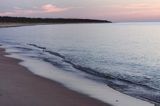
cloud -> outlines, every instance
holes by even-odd
[[[38,14],[53,13],[61,12],[66,11],[72,9],[70,8],[65,8],[59,7],[55,5],[51,4],[45,4],[39,7],[26,8],[14,7],[14,9],[10,11],[8,11],[0,12],[0,16],[12,16],[27,15]]]
[[[69,9],[70,8],[60,8],[54,5],[50,4],[45,4],[47,5],[44,5],[41,7],[43,11],[48,13],[57,12],[65,11]]]
[[[14,14],[11,12],[2,12],[1,11],[0,16],[9,16]]]

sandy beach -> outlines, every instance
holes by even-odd
[[[25,23],[27,24],[23,23],[0,23],[0,28],[13,27],[17,27],[30,25],[32,24],[29,24]]]
[[[6,54],[4,49],[0,49],[0,98],[0,102],[1,106],[111,106],[86,96],[70,90],[55,82],[42,78],[38,76],[34,75],[24,67],[17,64],[21,61],[16,59],[5,57]]]
[[[47,25],[49,24],[41,23],[1,23],[0,21],[0,28],[4,28],[15,27],[19,27],[28,26],[41,25]]]

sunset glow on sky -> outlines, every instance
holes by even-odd
[[[160,21],[160,0],[0,0],[0,16],[18,16],[37,17],[66,18],[87,18],[102,19],[106,19],[108,20],[121,22],[124,21]]]

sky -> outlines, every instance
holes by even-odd
[[[103,19],[115,22],[139,21],[160,21],[160,0],[0,0],[0,16],[15,16],[32,17],[53,18],[82,18],[99,19]]]

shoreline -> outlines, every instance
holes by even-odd
[[[87,23],[16,23],[12,22],[14,23],[8,22],[9,23],[6,22],[2,23],[1,21],[0,23],[0,28],[4,28],[15,27],[30,26],[39,25],[50,25],[63,24],[103,24],[101,23],[95,23],[97,22],[93,23],[95,22],[89,23],[85,22]]]
[[[17,23],[0,23],[0,28],[4,28],[13,27],[17,27],[26,26],[30,24]]]
[[[28,26],[41,25],[49,25],[51,24],[47,24],[43,23],[45,24],[41,23],[1,23],[0,21],[0,28],[4,28],[15,27],[19,27]]]
[[[51,80],[47,78],[47,79],[43,77],[40,77],[40,78],[44,80],[47,80],[51,82],[52,83],[54,84],[52,85],[56,85],[54,86],[59,85],[62,87],[68,91],[66,92],[70,92],[73,93],[73,92],[79,95],[76,96],[81,95],[85,96],[85,98],[92,99],[94,100],[93,101],[97,102],[95,104],[98,102],[102,103],[102,106],[103,106],[103,104],[106,106],[110,106],[112,105],[107,105],[106,102],[104,103],[97,99],[94,99],[93,98],[81,93],[77,93],[76,91],[70,90],[67,86],[67,88],[63,86],[64,85],[59,83],[59,82],[52,80]],[[15,60],[13,61],[19,61],[15,64],[19,67],[19,66],[25,68],[25,70],[26,70],[34,76],[37,77],[39,77],[39,76],[36,75],[32,73],[30,69],[26,68],[26,66],[20,65],[18,63],[22,62],[21,59],[16,59],[13,57],[10,58],[10,55],[9,58],[14,60],[11,61]],[[88,103],[90,104],[84,104],[82,101],[80,106],[82,106],[83,105],[84,106],[88,106],[92,104]],[[10,26],[8,27],[13,27],[25,26],[29,26],[27,25],[18,25],[16,26],[16,23],[15,26]],[[8,56],[6,57],[4,55],[6,55],[6,53],[3,54],[3,56],[4,58],[8,58]],[[99,105],[100,104],[96,105],[92,105],[93,106],[101,106],[101,104]],[[1,53],[2,52],[4,51],[2,50],[0,50],[0,55]],[[71,106],[71,104],[67,105],[65,104],[67,106]],[[76,104],[76,106],[79,106],[79,105]],[[62,96],[64,95],[62,94],[61,94]],[[2,26],[5,27],[7,26]],[[57,105],[60,106],[61,106],[61,105]],[[5,48],[4,50],[6,50]],[[107,103],[109,103],[108,101]],[[62,105],[63,106],[64,104]]]
[[[26,68],[18,64],[22,61],[20,60],[8,57],[5,57],[5,55],[9,55],[5,53],[5,49],[1,48],[0,49],[0,85],[1,83],[0,92],[0,104],[3,106],[14,106],[12,105],[21,106],[112,106],[95,99],[68,89],[66,88],[62,85],[56,82],[37,76],[32,73]]]

